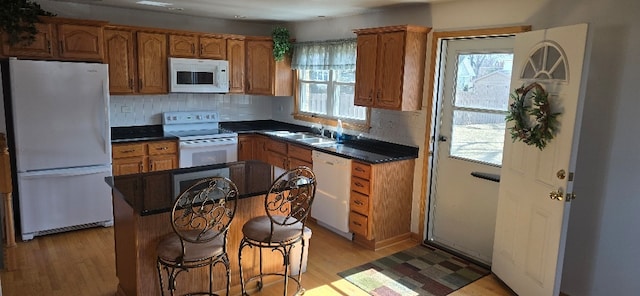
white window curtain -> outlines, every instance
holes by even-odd
[[[299,70],[355,70],[356,66],[356,58],[357,42],[355,38],[349,39],[322,41],[295,43],[293,45],[292,68]]]

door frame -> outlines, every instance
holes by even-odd
[[[441,45],[444,40],[479,37],[512,35],[524,32],[531,31],[531,25],[524,25],[518,26],[451,31],[433,31],[430,35],[430,44],[428,44],[428,51],[430,54],[428,61],[427,86],[425,90],[427,94],[426,99],[426,118],[424,150],[422,172],[421,189],[419,205],[419,216],[418,227],[419,241],[423,242],[427,236],[426,234],[427,224],[426,218],[429,205],[428,197],[430,193],[431,181],[431,173],[434,153],[433,149],[435,140],[433,132],[435,127],[434,122],[436,113],[433,109],[437,104],[433,101],[438,98],[434,95],[439,88],[434,84],[436,80],[436,74],[439,67],[438,61],[441,53]]]

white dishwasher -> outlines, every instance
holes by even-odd
[[[325,153],[314,150],[312,153],[313,165],[313,170],[316,176],[317,182],[316,193],[311,212],[311,216],[317,220],[318,224],[340,235],[352,240],[353,235],[349,230],[349,209],[350,189],[351,167],[351,160],[330,154]]]

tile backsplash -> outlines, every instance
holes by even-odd
[[[172,94],[163,95],[139,95],[123,96],[111,95],[110,100],[110,119],[112,127],[125,126],[155,125],[162,124],[162,113],[169,111],[210,110],[217,110],[220,114],[220,121],[227,121],[262,120],[272,118],[272,96],[259,96],[239,94]]]

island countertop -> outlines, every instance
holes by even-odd
[[[119,196],[125,200],[138,215],[143,216],[169,212],[176,197],[184,190],[202,178],[217,176],[225,176],[234,182],[238,188],[240,199],[266,194],[274,178],[273,173],[273,167],[269,164],[259,161],[250,160],[221,164],[195,167],[137,174],[106,177],[105,182],[120,194],[114,194],[114,197]]]

